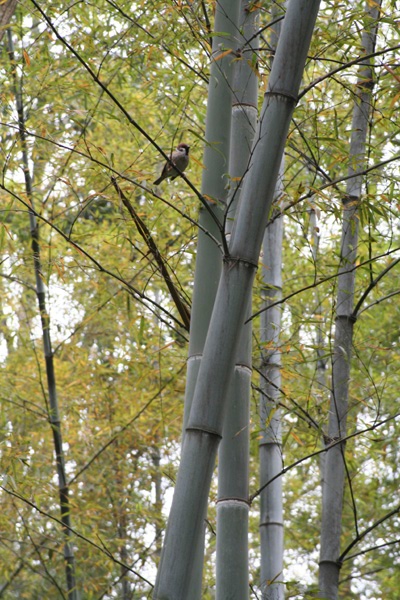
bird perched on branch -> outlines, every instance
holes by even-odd
[[[160,177],[152,184],[158,185],[164,180],[168,178],[172,180],[179,176],[187,167],[189,163],[189,146],[184,143],[180,143],[177,147],[172,153],[169,160],[165,164]]]

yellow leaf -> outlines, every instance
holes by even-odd
[[[62,182],[71,187],[71,183],[68,178],[64,177],[59,177],[58,180]]]
[[[203,169],[205,168],[202,162],[198,160],[194,157],[192,155],[191,159],[191,163],[193,163],[193,162],[199,166],[199,167]]]
[[[175,340],[171,340],[173,341],[167,343],[163,346],[160,348],[156,348],[153,352],[153,353],[160,352],[168,348],[174,344],[175,342]]]
[[[400,83],[400,76],[396,74],[393,70],[388,64],[384,64],[384,68],[396,79],[396,81]]]
[[[217,61],[223,58],[231,53],[232,53],[232,49],[227,49],[229,50],[224,51],[214,58],[215,61]]]
[[[262,4],[255,3],[251,5],[250,5],[248,9],[247,8],[248,12],[252,12],[260,9],[263,8]]]
[[[23,53],[23,55],[25,62],[27,65],[28,66],[30,66],[31,62],[28,54],[24,48]]]
[[[398,100],[400,97],[400,93],[397,93],[393,99],[392,100],[390,104],[390,108],[392,108],[396,105]]]
[[[10,232],[8,227],[7,227],[5,223],[1,223],[2,226],[5,230],[10,239],[14,239],[13,238]]]
[[[304,444],[298,436],[292,431],[290,432],[292,436],[296,441],[296,442],[302,446],[304,446]]]
[[[265,426],[266,428],[270,426],[272,419],[274,415],[277,410],[277,407],[276,407],[272,409],[269,414],[268,417],[265,422]]]

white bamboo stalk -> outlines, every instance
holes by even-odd
[[[332,368],[332,388],[327,443],[346,437],[350,367],[354,320],[353,310],[354,302],[355,274],[354,266],[356,262],[358,242],[358,214],[362,190],[362,176],[357,176],[348,180],[346,196],[343,201],[343,218],[336,315],[336,322]],[[319,586],[321,595],[328,600],[338,599],[340,566],[338,559],[340,552],[340,543],[345,475],[344,455],[345,449],[345,441],[329,449],[326,454],[322,503],[321,545],[319,571]],[[358,91],[353,111],[349,176],[362,169],[365,162],[365,151],[369,120],[371,112],[371,101],[373,86],[373,72],[368,58],[359,70]],[[362,47],[366,55],[372,54],[375,45],[378,18],[380,13],[380,2],[366,2],[365,7],[366,24],[362,37]]]
[[[248,535],[248,522],[249,506],[248,502],[249,454],[249,417],[251,370],[251,326],[249,322],[243,329],[234,371],[233,380],[228,396],[229,405],[223,431],[223,437],[219,448],[218,479],[216,566],[216,600],[245,600],[249,594]],[[227,232],[231,231],[234,216],[240,197],[242,179],[248,167],[257,118],[258,77],[252,59],[253,48],[258,48],[258,38],[254,37],[258,26],[258,11],[249,9],[249,0],[243,0],[241,10],[239,47],[244,48],[241,60],[235,62],[236,71],[234,81],[231,136],[231,149],[229,170],[232,182],[228,202],[228,211]],[[245,44],[251,38],[252,42]]]
[[[283,465],[282,456],[281,421],[279,405],[281,382],[281,357],[279,349],[279,342],[281,326],[281,305],[277,304],[262,313],[260,327],[260,343],[265,349],[263,353],[262,374],[260,382],[261,393],[260,402],[261,439],[259,445],[260,473],[260,486],[277,476],[281,472]],[[260,514],[261,588],[263,600],[280,600],[284,599],[283,574],[283,518],[282,495],[282,478],[278,477],[260,493]],[[283,217],[278,217],[266,228],[263,244],[263,255],[264,308],[276,303],[282,298],[282,261]],[[282,189],[281,177],[279,178],[276,193],[277,198],[281,197]]]
[[[240,204],[229,249],[229,256],[225,257],[222,271],[186,430],[178,475],[153,597],[158,600],[188,600],[188,587],[193,571],[193,561],[198,543],[202,536],[202,525],[218,446],[222,435],[228,386],[232,378],[241,333],[251,295],[253,281],[265,228],[271,206],[280,164],[292,114],[297,100],[300,83],[319,6],[320,0],[290,0],[269,81],[253,148],[249,172],[244,181]]]
[[[263,348],[262,352],[260,410],[261,437],[259,445],[260,477],[260,487],[273,478],[275,480],[260,493],[260,544],[261,562],[260,569],[262,600],[284,600],[283,575],[283,533],[282,478],[275,478],[281,471],[283,466],[282,453],[281,418],[278,404],[280,395],[281,381],[281,357],[279,349],[279,342],[281,326],[281,305],[276,305],[261,313],[260,326],[260,342]],[[272,221],[267,227],[263,242],[263,302],[265,308],[279,301],[282,297],[282,263],[283,217],[281,216]],[[283,190],[284,158],[282,160],[275,192],[275,202],[280,200]],[[276,23],[271,32],[271,46],[276,52],[282,23]],[[272,22],[276,19],[283,8],[274,3],[271,13]]]
[[[316,306],[315,313],[317,324],[316,334],[315,339],[317,360],[316,369],[316,390],[315,394],[316,402],[319,406],[328,388],[326,372],[327,365],[327,361],[325,357],[326,353],[324,346],[323,327],[322,329],[323,313],[318,286],[315,291],[315,296]],[[317,264],[319,251],[320,237],[318,222],[317,212],[315,208],[311,206],[310,213],[310,220],[309,224],[311,240],[311,248],[314,265],[317,269]],[[324,468],[326,455],[322,453],[319,458],[320,468],[320,474],[321,490],[324,484]],[[325,444],[325,432],[323,431],[322,439]]]
[[[228,192],[227,174],[229,169],[231,114],[234,54],[229,54],[223,58],[217,57],[227,49],[237,50],[238,44],[238,26],[240,0],[219,0],[216,4],[214,28],[216,32],[223,32],[227,35],[213,37],[213,49],[210,70],[210,82],[208,92],[204,157],[204,166],[201,189],[203,197],[213,199],[209,203],[209,211],[203,205],[200,209],[198,237],[192,306],[185,400],[183,433],[188,420],[205,341],[221,270],[222,254],[220,249],[212,238],[203,232],[209,231],[215,239],[221,239],[221,234],[210,212],[222,223]],[[196,557],[188,594],[191,600],[200,600],[202,596],[202,576],[204,556],[205,512],[203,522],[203,535],[196,548]]]
[[[315,314],[317,318],[317,327],[316,336],[317,358],[316,381],[320,389],[326,389],[326,359],[324,358],[326,354],[326,350],[324,347],[323,330],[320,324],[323,318],[322,307],[318,289],[316,288],[315,296],[316,304]],[[317,213],[316,209],[313,206],[310,210],[310,223],[309,223],[311,238],[311,245],[313,261],[314,265],[317,265],[319,252],[320,237]]]

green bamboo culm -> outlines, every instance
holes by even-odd
[[[223,436],[219,447],[216,556],[216,600],[245,600],[249,595],[248,535],[249,505],[248,501],[249,459],[249,424],[251,385],[251,352],[252,328],[250,322],[242,327],[241,340],[235,362],[232,384],[228,393],[228,405],[223,431]],[[233,89],[231,140],[231,149],[229,165],[229,172],[231,180],[227,210],[226,232],[230,235],[244,180],[248,171],[251,150],[256,129],[258,111],[257,107],[258,83],[256,63],[253,59],[257,54],[258,42],[258,10],[249,10],[249,0],[243,0],[242,5],[238,41],[238,46],[241,50],[240,58],[235,61],[235,75]],[[251,304],[247,313],[250,315]]]
[[[325,439],[326,445],[346,437],[349,402],[349,386],[354,324],[357,316],[354,311],[355,269],[358,245],[359,210],[362,190],[362,176],[355,176],[348,180],[345,198],[343,200],[343,214],[340,259],[332,364],[332,384],[329,417],[328,434]],[[321,595],[328,600],[337,600],[339,594],[340,556],[340,545],[345,477],[345,442],[335,445],[326,452],[323,477],[321,540],[319,571],[319,587]],[[371,100],[375,76],[369,58],[361,65],[357,84],[358,96],[354,105],[350,146],[349,175],[353,175],[364,167],[366,158],[365,153],[370,116],[373,107]],[[371,4],[368,0],[365,4],[366,25],[362,35],[362,51],[368,56],[374,52],[381,1]]]
[[[237,47],[238,24],[240,0],[224,0],[216,3],[215,19],[209,83],[206,121],[205,144],[203,162],[204,166],[201,191],[209,207],[201,206],[200,211],[194,282],[185,396],[183,439],[189,415],[208,328],[222,266],[222,251],[223,221],[229,188],[227,178],[229,167],[232,93],[235,57],[234,52]],[[195,545],[195,557],[192,574],[189,581],[188,596],[193,600],[202,600],[202,579],[204,555],[205,521],[206,512],[203,517],[201,534]],[[223,37],[216,32],[224,32]],[[233,50],[223,56],[228,49]]]
[[[282,308],[279,302],[282,297],[282,258],[283,236],[283,214],[276,216],[268,223],[263,240],[263,304],[264,310],[260,317],[260,339],[262,358],[260,377],[260,401],[259,405],[260,423],[259,462],[260,484],[261,491],[260,496],[260,586],[263,600],[284,600],[283,569],[283,524],[282,477],[277,477],[283,468],[281,418],[279,406],[281,383],[281,353],[279,347]],[[277,21],[271,29],[270,40],[271,47],[275,52],[278,44],[282,21],[277,20],[283,15],[284,2],[281,7],[273,2],[271,9],[272,22]],[[283,176],[285,160],[283,156],[274,195],[273,211],[281,211],[281,200],[283,193]],[[271,483],[264,487],[271,479]]]

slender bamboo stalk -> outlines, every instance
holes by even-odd
[[[242,329],[251,296],[253,281],[265,228],[272,202],[280,164],[293,110],[295,106],[311,37],[320,4],[319,0],[297,0],[290,2],[282,30],[281,38],[272,69],[252,152],[249,172],[244,182],[240,204],[229,249],[230,253],[225,257],[215,303],[211,318],[184,439],[180,466],[153,597],[159,600],[189,600],[188,592],[197,545],[202,537],[202,527],[216,455],[223,428],[228,387],[231,382]]]
[[[259,445],[260,477],[260,486],[277,476],[283,469],[282,450],[281,419],[279,407],[279,400],[281,384],[281,357],[279,349],[279,342],[281,326],[281,306],[277,305],[263,312],[260,321],[260,341],[262,345],[262,366],[260,406],[261,436]],[[283,575],[283,533],[282,478],[278,477],[260,493],[260,540],[261,562],[260,573],[262,600],[284,600]],[[265,232],[263,243],[263,279],[264,285],[263,296],[265,308],[282,299],[282,263],[283,219],[281,215],[269,224]],[[279,202],[283,191],[284,158],[281,164],[275,192],[275,202]],[[278,22],[271,31],[271,47],[276,51],[282,22]],[[271,12],[271,18],[273,22],[283,9],[274,3]]]
[[[248,502],[249,452],[249,420],[251,361],[251,338],[252,330],[250,322],[243,329],[231,387],[228,396],[229,406],[219,449],[218,475],[217,530],[216,559],[216,600],[245,600],[249,594],[248,537],[248,520],[249,506]],[[252,59],[254,48],[258,48],[258,38],[254,36],[258,27],[258,11],[249,9],[249,0],[243,0],[241,9],[239,47],[246,47],[246,53],[235,64],[234,94],[232,110],[231,146],[229,169],[232,183],[228,201],[228,209],[227,232],[230,234],[237,205],[240,200],[241,184],[248,167],[253,140],[256,128],[257,114],[258,79],[255,65]],[[247,46],[245,42],[252,40]]]
[[[358,176],[348,180],[346,196],[343,200],[343,218],[336,315],[336,324],[333,353],[332,370],[332,389],[330,406],[329,427],[326,443],[344,438],[347,430],[348,398],[353,329],[355,320],[353,314],[355,279],[354,267],[356,262],[358,242],[359,209],[362,190],[362,177]],[[340,543],[345,475],[345,442],[336,445],[326,453],[322,502],[321,544],[319,570],[319,586],[321,595],[329,600],[337,600],[339,591],[339,576],[341,564],[338,560],[340,553]],[[369,119],[371,112],[371,100],[374,82],[371,63],[368,58],[361,66],[357,85],[358,91],[354,106],[350,147],[350,159],[349,176],[363,168],[365,161],[365,150]],[[367,56],[374,51],[380,7],[380,2],[371,3],[367,1],[365,5],[365,15],[366,23],[362,38],[363,50]]]
[[[116,446],[116,453],[114,457],[114,475],[117,494],[115,509],[115,519],[119,542],[119,557],[121,562],[120,571],[121,600],[130,600],[132,591],[128,575],[129,571],[124,565],[128,564],[129,560],[129,554],[127,545],[128,533],[128,515],[127,515],[125,499],[126,488],[124,488],[124,478],[119,464],[119,445],[117,441]]]
[[[315,294],[316,308],[314,313],[316,316],[318,325],[317,326],[315,340],[317,351],[317,356],[316,379],[318,386],[324,390],[326,387],[326,362],[325,358],[326,350],[324,349],[323,328],[319,325],[323,318],[321,301],[318,288],[317,287]],[[310,219],[309,223],[311,242],[311,247],[313,262],[316,267],[318,260],[320,237],[317,213],[315,208],[311,206],[310,213]]]
[[[315,291],[315,299],[316,305],[315,314],[317,323],[316,330],[315,340],[317,360],[316,369],[316,386],[315,397],[317,406],[322,405],[328,387],[326,374],[327,362],[325,356],[327,351],[324,347],[323,326],[323,314],[321,301],[318,287]],[[311,242],[311,248],[313,260],[316,270],[318,260],[320,237],[318,222],[317,212],[315,208],[311,206],[310,213],[310,219],[309,223]],[[321,491],[324,484],[325,453],[321,453],[319,461],[320,465],[320,473]],[[325,445],[325,432],[322,433],[322,444]]]
[[[8,29],[8,53],[13,69],[13,85],[18,117],[19,130],[22,152],[22,161],[24,173],[26,194],[32,208],[29,212],[29,218],[31,238],[31,245],[36,285],[36,293],[41,321],[42,333],[47,379],[49,405],[48,416],[53,435],[58,479],[59,499],[64,538],[64,555],[68,600],[80,600],[76,585],[74,552],[71,543],[71,526],[69,494],[65,470],[65,463],[56,386],[56,381],[50,333],[50,321],[46,306],[45,287],[43,281],[40,248],[39,229],[34,208],[33,186],[29,168],[28,153],[25,134],[25,123],[23,103],[16,72],[12,33]]]
[[[158,439],[156,439],[156,443],[153,447],[151,457],[152,459],[154,472],[153,477],[153,481],[155,492],[155,496],[154,505],[156,513],[155,516],[155,544],[156,548],[155,553],[158,558],[161,554],[162,543],[162,529],[161,525],[162,511],[162,474],[160,466],[161,462],[161,457],[158,445]]]
[[[260,486],[277,476],[283,469],[281,422],[279,403],[281,384],[281,357],[279,347],[281,324],[281,305],[277,304],[262,313],[260,325],[260,341],[263,347],[260,408],[261,436],[259,447],[260,471]],[[282,600],[284,596],[284,589],[282,581],[283,563],[283,518],[282,495],[282,478],[278,477],[260,493],[260,539],[261,561],[261,587],[263,600]],[[263,269],[264,290],[263,294],[265,307],[280,301],[282,297],[282,261],[283,217],[278,217],[267,227],[263,243],[264,262]],[[281,197],[283,180],[279,179],[276,191],[277,198]]]

